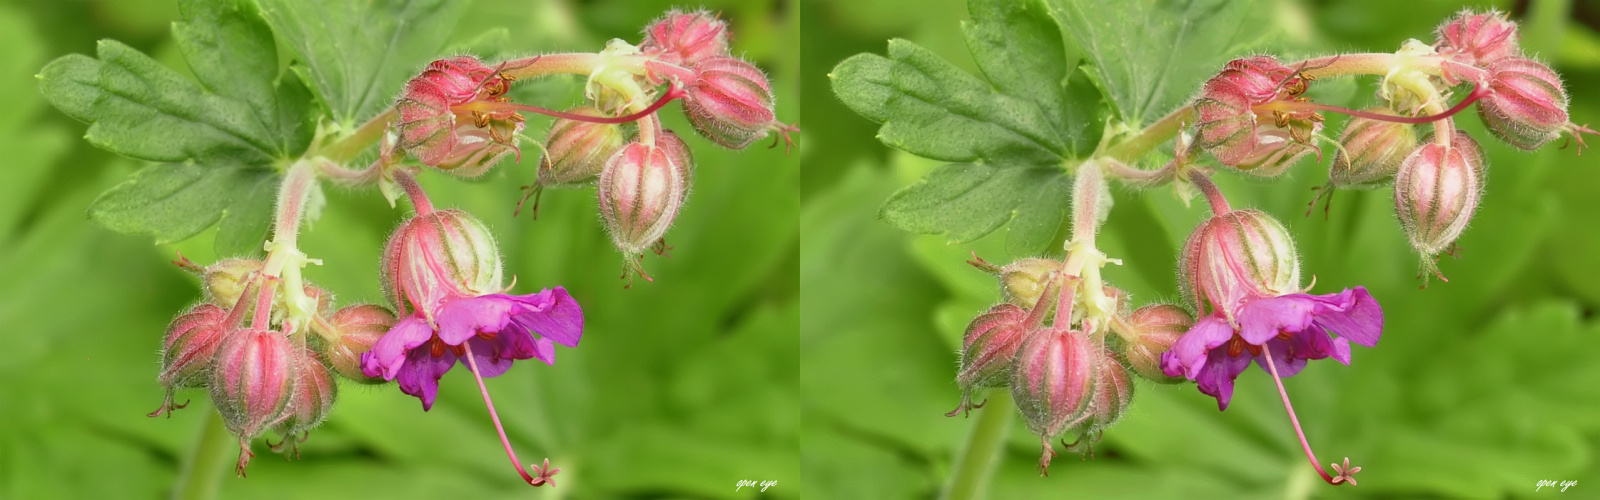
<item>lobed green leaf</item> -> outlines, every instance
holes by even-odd
[[[225,210],[241,211],[252,217],[259,215],[259,201],[252,202],[252,194],[264,183],[275,186],[277,176],[274,172],[243,167],[209,168],[191,164],[156,164],[142,169],[127,180],[99,196],[89,207],[89,217],[115,231],[153,235],[158,244],[184,240],[208,228],[222,217]],[[229,232],[249,233],[241,228]]]
[[[954,242],[969,242],[989,233],[1011,220],[1023,204],[1042,202],[1047,205],[1040,209],[1029,208],[1028,225],[1020,230],[1026,231],[1048,225],[1048,232],[1053,235],[1059,220],[1053,225],[1048,223],[1051,207],[1062,203],[1070,189],[1056,190],[1066,173],[1054,168],[1040,168],[1014,164],[998,165],[955,163],[941,166],[916,183],[901,189],[892,195],[880,210],[879,218],[895,226],[919,234],[946,234]],[[1059,196],[1040,197],[1043,192],[1056,192]]]

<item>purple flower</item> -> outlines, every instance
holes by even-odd
[[[425,410],[430,409],[436,396],[438,380],[458,362],[467,366],[466,353],[474,357],[481,377],[494,377],[506,372],[515,360],[535,358],[548,364],[554,364],[554,343],[576,348],[581,335],[583,320],[580,306],[561,286],[526,295],[492,294],[444,301],[432,314],[432,322],[420,310],[402,319],[375,343],[370,351],[361,357],[364,375],[398,381],[402,391],[420,399]]]
[[[1348,365],[1351,358],[1350,341],[1368,347],[1375,346],[1381,334],[1383,318],[1381,308],[1363,286],[1324,295],[1295,294],[1259,297],[1246,301],[1231,314],[1233,321],[1218,310],[1196,322],[1162,357],[1161,369],[1168,376],[1182,376],[1195,381],[1202,392],[1217,398],[1219,409],[1225,409],[1231,398],[1234,380],[1254,360],[1264,370],[1268,369],[1264,356],[1271,356],[1280,376],[1291,376],[1299,372],[1308,360],[1332,358]]]

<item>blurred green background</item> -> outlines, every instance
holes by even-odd
[[[1239,378],[1232,404],[1225,413],[1191,384],[1163,386],[1140,380],[1133,404],[1086,461],[1064,452],[1044,479],[1035,472],[1040,443],[1017,418],[988,492],[994,498],[1092,498],[1525,497],[1600,498],[1600,280],[1600,160],[1554,144],[1530,154],[1495,141],[1471,112],[1457,121],[1484,144],[1491,159],[1487,196],[1460,244],[1462,259],[1441,264],[1450,281],[1418,289],[1416,259],[1395,219],[1389,191],[1339,192],[1329,218],[1303,216],[1314,187],[1326,181],[1327,162],[1304,161],[1283,179],[1268,183],[1225,173],[1218,180],[1235,205],[1260,208],[1282,219],[1297,237],[1305,277],[1316,276],[1317,294],[1365,284],[1384,307],[1388,323],[1377,348],[1357,348],[1351,367],[1323,360],[1285,382],[1312,444],[1325,463],[1348,457],[1363,468],[1357,488],[1323,486],[1301,452],[1269,376],[1253,367]],[[804,159],[801,268],[801,380],[805,412],[802,455],[808,496],[819,498],[929,498],[940,493],[976,419],[945,418],[961,397],[953,381],[961,332],[971,318],[999,299],[993,279],[963,263],[973,249],[990,261],[1007,262],[1004,228],[971,244],[948,244],[944,237],[907,235],[874,218],[885,197],[940,164],[883,147],[874,137],[877,125],[852,113],[834,97],[826,74],[842,59],[861,52],[884,53],[887,38],[906,38],[977,75],[959,28],[968,15],[963,1],[802,1],[804,111],[813,145]],[[1407,37],[1433,41],[1432,28],[1464,5],[1455,1],[1261,1],[1278,33],[1268,48],[1289,58],[1342,51],[1394,51]],[[1173,273],[1177,248],[1206,210],[1200,203],[1186,209],[1167,188],[1135,193],[1121,188],[1099,246],[1126,263],[1104,271],[1111,283],[1132,293],[1135,304],[1178,299]],[[1523,21],[1524,46],[1566,77],[1574,123],[1600,124],[1600,9],[1594,4],[1539,4],[1552,14],[1530,23],[1527,4],[1473,2],[1476,7],[1496,6]],[[1316,83],[1318,99],[1355,106],[1371,103],[1373,80],[1334,79]],[[1567,492],[1534,489],[1538,480],[1577,480]]]
[[[669,235],[673,256],[645,261],[656,281],[622,289],[621,261],[601,227],[592,189],[545,192],[539,218],[511,216],[521,185],[531,183],[538,150],[527,146],[522,164],[504,164],[483,179],[465,182],[432,172],[421,178],[439,207],[461,207],[484,219],[499,237],[507,268],[524,293],[564,284],[584,307],[588,325],[580,348],[559,350],[556,367],[526,362],[488,383],[520,456],[532,464],[548,456],[561,471],[555,488],[532,490],[510,469],[471,376],[457,369],[443,379],[438,404],[428,413],[396,387],[344,384],[331,418],[302,447],[301,460],[285,461],[257,441],[248,479],[223,478],[222,498],[754,497],[752,487],[735,493],[738,479],[779,481],[764,496],[793,497],[799,493],[798,280],[799,155],[762,147],[730,152],[699,138],[688,138],[699,162],[693,194]],[[167,496],[211,406],[203,390],[179,392],[194,403],[170,419],[144,417],[160,403],[159,348],[167,321],[198,298],[197,280],[169,263],[178,251],[201,264],[211,262],[213,229],[179,245],[155,246],[148,237],[116,234],[87,221],[84,210],[95,196],[143,165],[95,149],[80,138],[86,127],[44,104],[33,77],[47,61],[69,53],[92,53],[96,39],[117,38],[187,73],[168,30],[178,14],[174,0],[0,1],[0,253],[0,447],[0,498],[154,498]],[[642,26],[678,1],[476,0],[455,28],[454,45],[510,54],[571,50],[598,51],[613,36],[637,42]],[[324,214],[303,232],[301,248],[325,264],[307,269],[308,279],[335,292],[337,303],[382,302],[376,272],[380,247],[405,210],[390,209],[376,191],[329,188]],[[799,16],[794,2],[709,0],[705,6],[732,23],[734,49],[772,74],[781,121],[798,121]],[[519,84],[523,101],[560,109],[580,101],[581,79],[557,78]],[[666,108],[666,125],[689,137],[687,123],[676,105]],[[548,119],[530,119],[529,135],[541,136]]]

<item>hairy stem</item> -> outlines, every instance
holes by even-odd
[[[272,286],[272,280],[281,278],[280,284],[288,310],[284,332],[296,332],[299,326],[305,325],[308,318],[315,313],[316,302],[305,295],[301,268],[310,261],[297,247],[298,230],[304,214],[305,204],[317,181],[315,165],[309,160],[299,160],[287,172],[278,193],[277,208],[273,230],[273,239],[266,244],[268,255],[263,267],[261,279],[266,280],[261,292],[264,297],[268,297],[280,287]],[[271,300],[267,299],[263,301],[270,310]],[[258,317],[266,311],[257,311]],[[258,329],[267,325],[257,324]]]
[[[957,456],[953,472],[939,497],[943,500],[965,500],[985,497],[991,477],[1001,460],[1005,442],[1013,420],[1013,400],[1008,390],[991,390],[988,396],[988,401],[980,411],[978,418],[974,421],[964,446]]]
[[[1291,68],[1301,68],[1301,74],[1315,78],[1351,75],[1369,75],[1386,76],[1399,69],[1410,69],[1420,71],[1432,76],[1441,76],[1444,57],[1435,55],[1412,55],[1389,53],[1358,53],[1354,54],[1341,54],[1321,57],[1285,64]]]
[[[207,500],[215,498],[223,473],[227,470],[229,445],[234,441],[223,423],[220,415],[215,410],[206,412],[200,427],[200,433],[195,444],[184,457],[171,497],[176,500]]]
[[[1210,179],[1208,175],[1198,171],[1190,171],[1189,178],[1194,185],[1203,192],[1215,215],[1220,216],[1232,211],[1228,202],[1214,182]]]
[[[394,177],[396,181],[402,188],[412,202],[418,216],[426,215],[432,212],[434,209],[431,202],[413,174],[403,169],[399,169],[394,172]]]
[[[1158,146],[1172,139],[1181,129],[1184,124],[1194,119],[1194,112],[1192,102],[1186,104],[1143,129],[1137,135],[1106,150],[1102,156],[1108,157],[1123,163],[1131,163],[1141,158]]]
[[[322,149],[319,154],[338,163],[348,162],[380,139],[396,115],[395,110],[391,108],[373,118],[356,129],[353,133],[334,143]]]

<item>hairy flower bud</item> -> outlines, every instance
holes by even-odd
[[[1053,272],[1061,267],[1061,261],[1041,258],[1024,258],[1000,268],[998,272],[1002,299],[1012,304],[1026,308],[1034,307],[1045,290]]]
[[[1330,185],[1335,187],[1362,186],[1384,183],[1392,179],[1400,164],[1417,146],[1418,140],[1414,127],[1409,124],[1355,117],[1346,125],[1339,139],[1341,147],[1336,154],[1330,173]],[[1387,108],[1379,107],[1366,110],[1367,112],[1394,116]]]
[[[169,403],[172,391],[178,388],[204,386],[211,371],[217,351],[224,337],[233,328],[228,323],[228,311],[210,303],[201,303],[174,319],[167,329],[162,354],[162,370],[159,376],[160,384],[167,388]]]
[[[1402,163],[1395,180],[1395,197],[1396,211],[1413,247],[1426,256],[1438,255],[1452,245],[1466,227],[1481,199],[1484,177],[1485,162],[1482,150],[1465,132],[1457,131],[1448,148],[1432,141],[1431,137]]]
[[[221,307],[233,307],[248,284],[246,280],[262,270],[262,261],[254,259],[231,258],[219,261],[204,269],[202,277],[204,293],[208,301]]]
[[[1489,85],[1492,92],[1478,103],[1479,115],[1491,133],[1510,144],[1523,149],[1532,150],[1557,137],[1569,122],[1567,109],[1568,97],[1559,76],[1549,67],[1536,61],[1517,57],[1507,57],[1490,66],[1491,75]]]
[[[1218,75],[1207,81],[1195,103],[1196,145],[1210,152],[1220,163],[1260,176],[1276,176],[1317,148],[1310,145],[1310,138],[1321,129],[1323,117],[1310,110],[1291,111],[1256,109],[1277,102],[1291,102],[1308,90],[1310,80],[1269,56],[1255,56],[1230,61]]]
[[[1509,20],[1504,13],[1492,10],[1485,13],[1476,13],[1469,10],[1464,10],[1442,24],[1437,29],[1436,49],[1440,54],[1449,55],[1466,63],[1483,67],[1521,53],[1518,43],[1517,25]]]
[[[973,320],[964,332],[957,382],[964,392],[970,394],[972,389],[1004,386],[1010,382],[1012,368],[1028,328],[1027,321],[1029,312],[1013,304],[998,304]]]
[[[220,348],[210,387],[212,398],[228,429],[245,442],[259,435],[280,419],[292,396],[291,390],[295,367],[291,360],[294,347],[283,333],[271,330],[246,329],[233,332]]]
[[[410,80],[394,106],[399,117],[392,125],[399,147],[415,155],[421,163],[467,177],[480,175],[505,156],[517,152],[514,139],[523,126],[523,118],[513,110],[484,108],[486,103],[501,102],[512,80],[468,55],[433,61],[419,76]],[[458,114],[471,119],[457,123]]]
[[[692,151],[680,136],[669,130],[665,130],[657,138],[657,147],[664,151],[669,159],[682,177],[685,191],[692,185],[695,163]]]
[[[337,394],[337,384],[331,372],[314,351],[303,348],[292,348],[291,363],[293,376],[290,388],[290,399],[280,419],[272,425],[283,437],[283,441],[273,447],[274,451],[283,452],[285,447],[296,449],[297,442],[304,439],[305,435],[324,420],[333,407]]]
[[[1196,228],[1185,244],[1179,268],[1181,285],[1197,311],[1202,311],[1208,301],[1215,310],[1235,311],[1246,298],[1265,295],[1272,296],[1298,292],[1300,288],[1299,268],[1296,249],[1286,228],[1276,219],[1260,211],[1247,209],[1234,211],[1212,217]]]
[[[624,145],[626,138],[621,125],[578,121],[558,118],[554,121],[545,145],[547,155],[539,162],[538,183],[543,186],[571,185],[592,181],[599,173],[608,159]],[[599,117],[604,115],[597,109],[585,106],[566,110],[571,114]]]
[[[635,142],[618,151],[607,163],[598,180],[598,193],[601,213],[614,243],[621,251],[630,256],[641,254],[663,237],[681,207],[687,187],[681,171],[673,163],[664,148]]]
[[[1084,420],[1088,413],[1095,378],[1098,352],[1092,342],[1081,332],[1052,328],[1032,333],[1023,344],[1018,355],[1011,385],[1013,396],[1031,431],[1045,438],[1062,434],[1069,427]]]
[[[684,109],[694,129],[709,140],[728,148],[740,149],[766,136],[775,119],[773,94],[765,74],[752,64],[734,57],[712,57],[702,61],[696,66],[697,80],[688,86]]]
[[[1119,355],[1137,375],[1161,383],[1178,383],[1185,379],[1180,376],[1168,376],[1162,371],[1160,364],[1162,356],[1194,324],[1194,318],[1182,308],[1172,304],[1153,304],[1138,308],[1121,321],[1113,322],[1113,327],[1122,339],[1119,348]]]
[[[395,315],[386,308],[372,304],[358,304],[341,308],[320,325],[328,331],[322,332],[325,337],[330,339],[328,349],[329,363],[336,373],[348,379],[367,384],[378,384],[386,382],[380,377],[369,377],[362,372],[361,355],[369,351],[374,343],[397,322]]]
[[[1117,361],[1113,352],[1105,349],[1099,349],[1095,356],[1095,377],[1093,394],[1090,399],[1089,418],[1082,423],[1083,429],[1081,433],[1085,435],[1096,434],[1115,423],[1131,403],[1134,387],[1125,367]]]
[[[501,261],[493,235],[482,222],[463,211],[451,209],[435,211],[415,217],[403,223],[391,236],[386,246],[382,260],[383,280],[390,300],[402,315],[410,314],[409,306],[426,311],[434,311],[447,299],[459,296],[473,296],[502,292],[503,285]]]
[[[729,54],[727,29],[726,23],[707,11],[684,12],[677,10],[672,10],[646,27],[644,40],[639,47],[642,52],[669,62],[693,68],[701,61],[716,56],[725,56]]]

